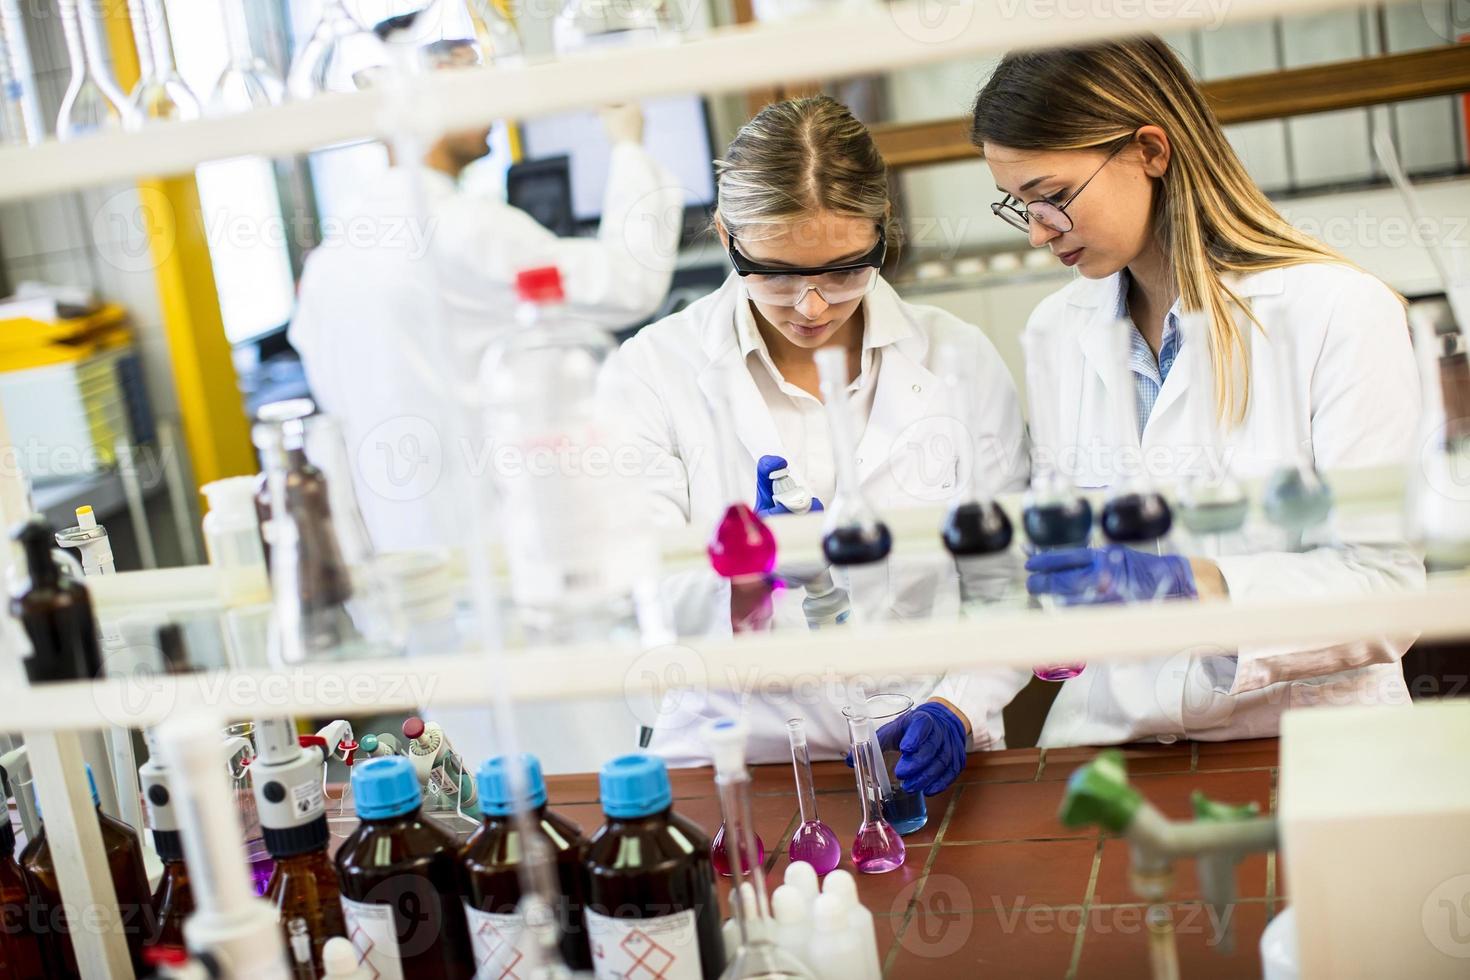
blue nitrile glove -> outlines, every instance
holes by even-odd
[[[1027,559],[1029,593],[1055,595],[1065,604],[1126,602],[1159,598],[1195,598],[1197,594],[1191,566],[1186,558],[1176,555],[1153,555],[1119,545],[1110,545],[1104,548],[1084,548],[1039,552]]]
[[[786,507],[774,500],[771,472],[788,467],[788,463],[783,457],[772,455],[763,455],[757,463],[756,498],[755,512],[762,517],[791,513]],[[824,509],[820,500],[813,497],[810,509],[813,513]]]
[[[877,731],[877,738],[883,751],[899,751],[900,758],[893,771],[903,789],[910,793],[921,792],[926,796],[933,796],[948,788],[965,766],[969,738],[963,721],[952,711],[939,702],[929,701],[918,706],[900,718],[886,724]]]

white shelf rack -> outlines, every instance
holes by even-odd
[[[1229,649],[1256,643],[1334,643],[1390,635],[1439,639],[1470,636],[1470,576],[1462,576],[1414,593],[1351,595],[1252,602],[1168,602],[1148,605],[1082,608],[1054,612],[1012,611],[969,619],[892,623],[826,632],[782,631],[713,640],[689,640],[652,649],[596,644],[509,652],[495,662],[484,652],[417,658],[314,663],[284,670],[219,671],[51,684],[3,694],[7,728],[36,732],[83,730],[115,725],[145,729],[179,712],[202,711],[224,722],[250,720],[264,715],[347,716],[440,706],[489,705],[496,687],[504,684],[519,703],[622,695],[642,698],[675,687],[736,690],[752,682],[790,683],[818,676],[887,675],[898,669],[918,675],[983,667],[1024,667],[1051,662],[1125,662],[1201,646]]]
[[[1281,15],[1280,0],[1111,0],[900,0],[891,4],[857,2],[833,3],[820,13],[782,22],[719,28],[697,38],[642,47],[598,48],[544,63],[433,73],[420,79],[411,109],[392,111],[383,91],[331,95],[234,116],[154,125],[140,131],[108,134],[68,143],[51,140],[34,147],[0,147],[0,202],[128,180],[188,173],[201,162],[247,155],[286,156],[344,141],[391,135],[395,118],[429,133],[505,119],[525,118],[587,106],[693,92],[716,94],[850,76],[1031,47],[1052,46],[1151,31],[1166,32],[1219,26]],[[1292,0],[1293,14],[1358,5],[1358,0]]]

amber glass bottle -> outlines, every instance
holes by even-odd
[[[153,911],[139,838],[131,827],[101,811],[94,778],[89,766],[87,772],[106,857],[116,893],[120,918],[135,973],[146,977],[147,969],[142,952],[145,942],[153,933]],[[43,927],[44,943],[51,966],[48,976],[77,976],[78,969],[64,910],[56,871],[44,826],[21,852],[20,863],[27,876],[35,901],[33,913]]]
[[[478,792],[484,820],[460,851],[465,878],[465,912],[478,965],[494,977],[513,970],[518,951],[516,940],[524,925],[516,910],[521,897],[519,870],[525,851],[513,815],[514,803],[505,756],[488,759],[478,773]],[[550,847],[560,890],[557,909],[562,953],[567,965],[576,970],[590,970],[593,964],[583,919],[586,840],[576,825],[547,808],[547,792],[539,760],[531,755],[524,756],[533,824]]]
[[[416,980],[469,980],[476,972],[461,899],[458,847],[454,836],[421,812],[422,794],[412,762],[403,756],[372,759],[354,766],[351,783],[361,824],[338,849],[335,859],[348,933],[360,950],[365,950],[364,965],[385,976],[399,976]]]
[[[336,870],[327,855],[326,841],[320,847],[304,852],[275,857],[275,865],[264,897],[278,909],[284,929],[296,919],[303,920],[311,937],[314,966],[319,973],[323,968],[323,948],[329,938],[347,935]],[[296,980],[315,980],[303,970],[298,970]]]
[[[15,856],[15,835],[7,813],[0,821],[0,917],[0,977],[4,980],[28,980],[45,975],[40,934],[30,926],[27,917],[30,898],[24,874]],[[0,781],[4,782],[4,796],[9,797],[9,786],[0,769]]]

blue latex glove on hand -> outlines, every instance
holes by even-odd
[[[791,513],[786,507],[774,500],[771,473],[788,467],[788,463],[783,457],[772,455],[763,455],[757,463],[756,498],[755,512],[762,517]],[[810,511],[819,512],[824,509],[820,500],[814,497],[811,502]]]
[[[911,793],[921,792],[926,796],[933,796],[948,788],[965,766],[969,739],[963,720],[943,705],[932,701],[921,704],[902,717],[883,726],[876,733],[882,751],[898,751],[901,756],[893,772],[904,790]]]
[[[1196,598],[1197,594],[1192,569],[1187,559],[1177,555],[1154,555],[1118,545],[1096,549],[1085,548],[1040,552],[1027,559],[1027,589],[1032,595],[1047,594],[1056,596],[1065,604],[1114,603],[1167,598]]]

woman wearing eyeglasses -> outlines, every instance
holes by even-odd
[[[766,513],[779,513],[770,489],[770,469],[783,465],[818,502],[830,503],[836,484],[833,450],[819,390],[814,351],[834,345],[847,351],[861,490],[880,511],[939,504],[959,491],[961,440],[940,438],[946,420],[966,417],[935,372],[941,345],[955,349],[974,390],[981,436],[1000,450],[993,482],[997,490],[1024,487],[1027,463],[1018,397],[1008,370],[981,330],[942,311],[904,303],[879,274],[893,231],[887,168],[865,127],[832,98],[810,97],[769,105],[742,128],[717,166],[717,231],[734,268],[721,289],[629,339],[615,359],[623,404],[630,408],[645,458],[650,505],[656,520],[711,529],[737,492]],[[936,792],[957,774],[967,749],[1001,744],[1000,709],[1018,686],[1012,672],[945,679],[941,702],[925,704],[906,750],[914,786]],[[713,693],[700,715],[747,712],[753,760],[776,761],[789,757],[785,720],[804,713],[812,750],[830,757],[845,750],[847,740],[840,699],[831,704],[826,685],[814,684],[789,696],[737,698]],[[696,723],[656,734],[654,747],[679,762],[703,760]],[[711,414],[719,400],[728,403],[735,430],[722,445]],[[932,571],[924,583],[895,576],[900,590],[915,593],[936,588]],[[932,681],[909,688],[919,701],[937,689]],[[740,487],[727,486],[731,470],[740,472]]]
[[[1004,197],[992,210],[1081,275],[1037,306],[1026,328],[1039,356],[1028,363],[1033,445],[1079,487],[1109,486],[1141,458],[1150,478],[1169,484],[1200,473],[1212,458],[1239,477],[1261,477],[1296,460],[1299,447],[1319,471],[1405,463],[1411,454],[1421,396],[1402,302],[1387,286],[1286,222],[1248,176],[1192,78],[1165,42],[1149,37],[1083,48],[1008,55],[979,94],[971,128]],[[1330,647],[1197,651],[1125,665],[1092,665],[1061,688],[1042,735],[1043,745],[1116,743],[1146,737],[1214,740],[1275,734],[1282,710],[1307,704],[1408,702],[1399,660],[1410,640],[1387,638]],[[1398,529],[1351,527],[1339,518],[1318,530],[1305,552],[1181,557],[1087,548],[1032,556],[1028,588],[1071,601],[1117,601],[1141,583],[1172,598],[1274,598],[1406,588],[1423,583],[1423,564],[1392,541]],[[1130,384],[1137,426],[1116,418],[1108,335],[1120,319],[1131,321]],[[1180,316],[1202,314],[1202,339],[1181,344]]]

